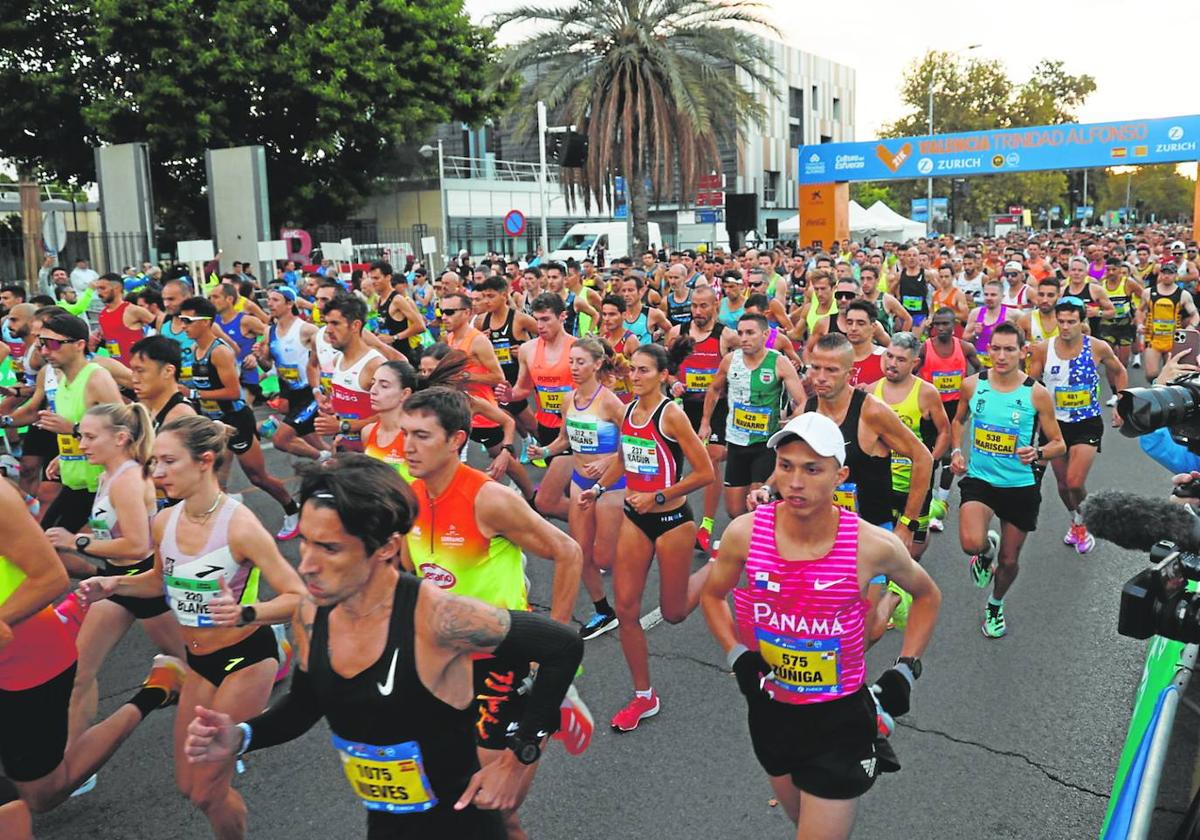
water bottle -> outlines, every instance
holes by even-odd
[[[260,434],[262,438],[268,440],[272,439],[279,427],[279,419],[277,415],[271,414],[262,424],[260,430]]]

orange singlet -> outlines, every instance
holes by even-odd
[[[472,344],[477,336],[483,335],[480,331],[469,324],[463,331],[461,336],[454,339],[451,343],[452,348],[462,351],[469,358],[465,370],[472,375],[485,375],[489,373],[488,369],[480,363],[471,349]],[[497,405],[493,386],[479,383],[469,383],[466,388],[466,392],[476,397]],[[472,417],[472,428],[494,428],[500,425],[496,422],[485,418],[481,415],[477,414]]]
[[[405,481],[411,484],[414,480],[408,469],[404,454],[405,435],[401,429],[389,443],[384,445],[379,442],[381,425],[378,421],[372,425],[369,435],[364,436],[364,453],[371,457],[393,466]]]
[[[535,387],[536,399],[536,419],[539,425],[549,429],[557,429],[562,427],[566,396],[573,390],[573,381],[570,374],[569,351],[576,339],[568,334],[564,334],[565,342],[558,359],[554,364],[547,363],[545,359],[546,341],[539,337],[535,341],[534,359],[530,372]]]

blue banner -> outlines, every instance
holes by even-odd
[[[845,181],[866,181],[947,177],[1067,169],[1200,161],[1200,114],[1180,117],[1090,124],[1070,124],[886,139],[866,142],[833,143],[799,146],[799,184]]]

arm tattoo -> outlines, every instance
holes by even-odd
[[[444,646],[463,651],[495,648],[508,635],[511,619],[507,610],[457,596],[451,596],[439,602],[434,615],[435,631],[439,642]]]

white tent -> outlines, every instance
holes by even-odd
[[[881,201],[876,201],[867,211],[880,228],[876,235],[883,238],[901,242],[922,237],[926,235],[926,227],[925,223],[912,220],[894,211]]]
[[[849,224],[852,237],[860,224],[869,227],[869,211],[852,199],[849,203]],[[778,230],[780,237],[798,234],[800,219],[798,214],[780,222]]]

